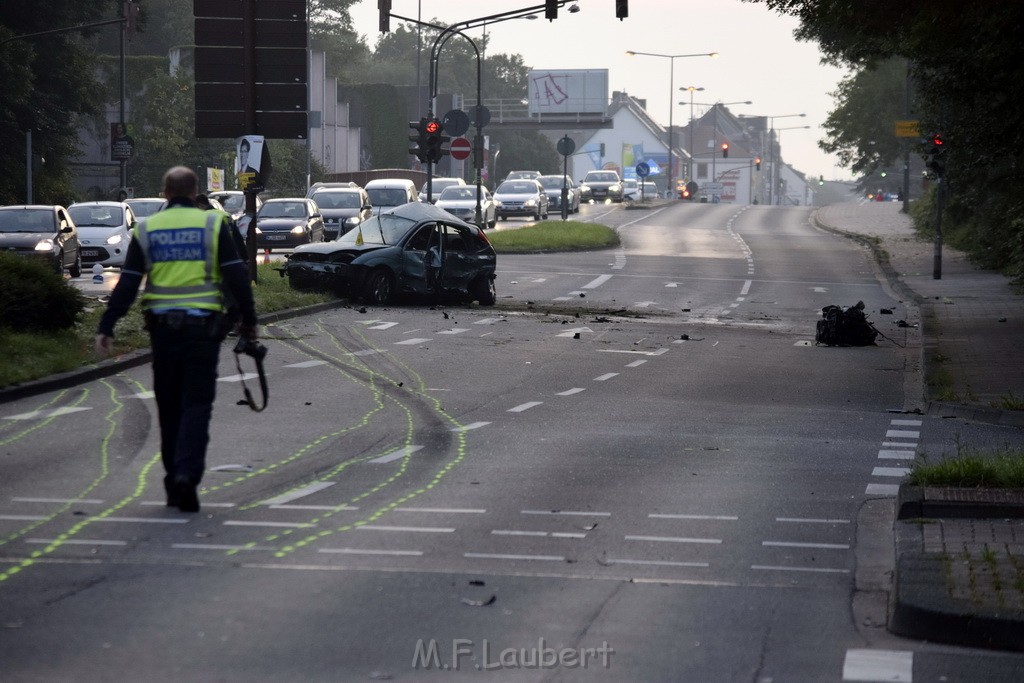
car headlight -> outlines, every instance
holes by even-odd
[[[54,247],[54,240],[50,238],[40,240],[35,246],[34,249],[36,251],[52,251]]]
[[[524,202],[524,206],[535,206],[538,202],[539,201],[535,198],[531,199],[529,199]]]
[[[348,218],[344,220],[345,227],[350,228],[358,226],[363,220],[358,216],[354,216]]]
[[[119,232],[108,237],[105,242],[106,244],[111,245],[117,244],[121,242],[123,237]]]
[[[617,184],[614,184],[609,187],[609,191],[613,192],[617,192],[621,191],[621,186]]]
[[[590,189],[589,185],[584,184],[579,187],[580,191],[585,192],[590,191]]]
[[[257,226],[255,229],[255,233],[258,235],[262,234],[263,231]]]
[[[293,234],[300,234],[304,233],[306,229],[306,225],[296,225],[289,231]]]

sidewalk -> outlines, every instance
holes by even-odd
[[[974,268],[962,253],[945,246],[942,251],[940,279],[935,279],[935,245],[916,239],[909,218],[900,213],[898,203],[853,203],[819,208],[815,220],[823,228],[868,240],[897,295],[916,304],[921,328],[921,396],[908,396],[909,404],[920,398],[922,414],[958,418],[1024,428],[1024,411],[1009,409],[1024,402],[1024,296],[1012,293],[1007,277]],[[905,484],[900,488],[894,525],[895,553],[889,629],[902,636],[961,645],[1024,651],[1024,491],[913,488]]]

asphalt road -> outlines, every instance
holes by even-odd
[[[225,350],[200,515],[186,515],[162,506],[156,423],[146,366],[61,392],[5,404],[0,416],[0,662],[4,681],[110,680],[285,681],[339,680],[662,681],[1018,680],[1022,658],[925,645],[888,636],[877,591],[889,498],[906,460],[879,467],[879,450],[942,449],[952,436],[942,424],[903,413],[913,353],[894,321],[909,314],[880,282],[866,250],[810,227],[808,209],[675,204],[643,212],[596,205],[583,213],[619,227],[622,249],[579,254],[506,256],[500,259],[496,308],[346,307],[266,328],[271,406],[259,415],[238,404],[241,378]],[[891,340],[869,348],[816,348],[812,333],[822,305],[860,301]]]

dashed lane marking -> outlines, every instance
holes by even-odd
[[[454,533],[457,529],[449,527],[422,527],[402,526],[380,525],[373,525],[368,524],[355,527],[362,531],[387,531],[400,532],[423,533]]]
[[[373,555],[398,557],[401,556],[422,556],[424,551],[403,550],[367,549],[349,548],[320,548],[317,552],[327,554]]]
[[[13,497],[11,502],[40,503],[65,504],[102,504],[105,502],[101,499],[86,499],[64,498],[43,498],[21,497]]]
[[[890,496],[897,496],[900,488],[898,484],[880,484],[870,483],[866,488],[865,492],[867,495]]]
[[[815,543],[807,542],[766,541],[762,541],[762,545],[768,547],[810,548],[819,549],[837,549],[848,550],[851,546],[847,544]]]
[[[103,546],[126,546],[128,542],[117,540],[81,539],[66,539],[62,541],[55,539],[30,538],[25,540],[25,543],[31,544],[48,545],[59,542],[66,545]]]
[[[382,464],[392,462],[403,458],[417,451],[421,450],[424,447],[420,445],[410,445],[397,450],[393,452],[368,461],[369,463]]]
[[[656,542],[681,543],[704,544],[722,544],[722,539],[706,538],[678,537],[657,536],[635,535],[625,535],[623,539],[633,541]]]
[[[328,364],[327,362],[322,360],[309,360],[285,365],[284,367],[289,368],[307,368],[319,366]]]
[[[598,382],[602,381],[606,381],[611,379],[619,375],[620,373],[611,372],[599,376],[594,378],[593,382],[594,381]]]
[[[224,522],[224,526],[255,527],[288,528],[310,528],[315,526],[315,524],[307,523],[298,523],[265,521],[247,520],[228,520]]]
[[[701,568],[708,568],[710,563],[702,562],[667,561],[651,560],[635,560],[627,559],[611,558],[606,560],[606,564],[621,564],[638,565],[663,566]]]
[[[492,423],[488,421],[478,421],[465,425],[457,427],[451,428],[450,431],[455,432],[463,432],[478,429],[486,426]]]
[[[583,388],[573,388],[568,390],[556,393],[556,395],[561,396],[568,396],[580,393],[586,390]]]
[[[669,519],[692,520],[719,521],[737,521],[739,516],[719,515],[676,514],[666,513],[652,513],[647,516],[652,519]]]
[[[787,523],[800,523],[823,524],[848,524],[852,521],[848,519],[812,518],[780,518],[775,519],[776,522]]]
[[[427,513],[448,514],[485,514],[487,509],[452,508],[439,508],[417,507],[399,507],[394,509],[399,512]]]
[[[492,554],[488,553],[464,553],[463,557],[470,559],[497,559],[501,560],[550,561],[565,562],[565,556],[537,555]]]
[[[751,565],[751,569],[755,570],[772,571],[785,571],[796,572],[819,573],[835,573],[848,574],[850,570],[837,568],[811,567],[779,566],[763,565]]]
[[[267,506],[276,506],[286,504],[333,486],[336,483],[332,481],[315,482],[295,490],[264,501],[260,504]]]
[[[92,410],[92,408],[86,407],[59,407],[61,408],[46,409],[28,412],[11,416],[5,416],[4,419],[9,420],[33,420],[65,415],[83,411]]]
[[[878,450],[878,458],[883,459],[911,460],[917,457],[916,450],[906,450],[886,449]]]
[[[846,653],[843,667],[842,680],[847,681],[876,682],[883,681],[895,683],[913,683],[913,651],[876,650],[864,649],[849,649]]]
[[[594,516],[611,517],[611,512],[577,511],[553,510],[521,510],[519,514],[534,515],[554,515],[577,516]]]
[[[532,408],[544,404],[540,401],[533,401],[521,404],[510,409],[506,412],[512,412],[516,413],[523,412]]]
[[[395,345],[416,345],[426,343],[432,341],[428,338],[413,338],[405,340],[398,342],[396,342]]]
[[[902,477],[910,473],[910,468],[894,467],[875,467],[872,472],[872,476],[895,477]]]

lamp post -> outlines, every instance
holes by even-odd
[[[679,90],[689,91],[690,95],[690,108],[689,135],[689,159],[687,176],[689,181],[693,181],[693,166],[694,144],[694,92],[699,91],[704,91],[705,87],[696,87],[691,85]],[[668,188],[670,192],[673,188]]]
[[[780,148],[781,146],[781,139],[778,135],[781,131],[788,130],[804,129],[808,129],[812,126],[806,125],[802,126],[796,126],[774,129]],[[774,163],[772,167],[772,172],[773,176],[777,176],[774,170]],[[777,177],[773,179],[773,184],[777,184],[778,182]]]
[[[670,83],[669,106],[668,135],[668,165],[667,190],[671,193],[673,182],[673,142],[673,120],[674,98],[674,62],[676,58],[704,57],[717,58],[720,54],[716,52],[673,55],[635,51],[627,51],[626,54],[630,56],[649,56],[670,59]]]
[[[773,200],[776,172],[775,168],[774,141],[774,118],[805,117],[805,113],[782,115],[768,116],[761,116],[755,118],[767,118],[769,121],[768,141],[769,145],[769,161],[770,167],[769,176],[770,180],[768,200],[769,205],[774,204]]]

